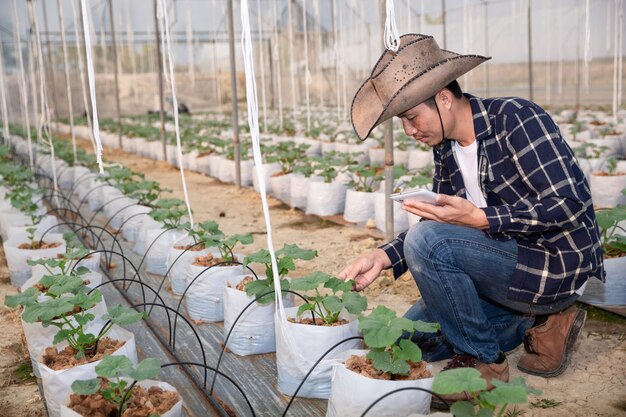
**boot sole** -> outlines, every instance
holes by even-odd
[[[529,374],[549,378],[559,376],[567,369],[572,351],[574,345],[582,329],[586,319],[587,312],[579,309],[573,322],[569,333],[566,340],[566,345],[563,357],[563,359],[557,369],[550,371],[539,371],[535,369],[525,367],[518,364],[517,368],[522,371]]]

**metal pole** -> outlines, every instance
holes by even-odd
[[[390,197],[393,190],[393,168],[394,164],[393,151],[393,119],[390,119],[383,123],[384,129],[384,140],[385,162],[384,172],[385,178],[385,235],[388,240],[392,240],[395,236],[394,232],[393,205],[393,201]],[[381,24],[384,32],[384,25],[386,17],[386,0],[380,0],[380,8]]]
[[[109,0],[109,11],[111,31],[112,47],[114,66],[115,94],[116,100],[117,122],[117,128],[119,148],[123,150],[122,139],[122,132],[121,113],[120,108],[119,85],[119,74],[118,76],[119,69],[116,42],[114,19],[113,6],[113,0]]]
[[[529,99],[533,102],[533,75],[532,52],[532,25],[531,4],[531,0],[527,0],[528,4],[527,5],[527,21],[528,31],[527,29],[528,35],[528,67],[529,89]]]
[[[232,1],[227,1],[228,9],[228,22],[229,44],[229,50],[232,96],[232,118],[233,140],[236,174],[235,181],[237,188],[241,188],[240,154],[239,134],[238,125],[237,87],[235,54],[234,41],[234,27],[233,8]]]
[[[447,38],[446,17],[446,9],[445,0],[441,0],[442,16],[442,21],[443,41],[443,49],[447,49]]]
[[[163,77],[163,64],[161,54],[161,42],[160,38],[158,16],[157,17],[158,9],[157,0],[153,0],[154,10],[154,23],[156,42],[156,56],[158,76],[159,94],[160,116],[160,136],[162,144],[163,160],[167,161],[167,159],[165,129],[164,106]]]
[[[52,63],[51,46],[49,35],[49,32],[47,14],[46,1],[41,1],[43,8],[44,26],[46,42],[47,54],[46,53],[47,67],[46,76],[49,80],[51,90],[52,100],[52,106],[50,106],[50,103],[46,103],[49,109],[52,108],[52,112],[56,123],[58,120],[58,114],[56,108],[56,91],[54,79],[54,72]],[[42,106],[43,109],[43,103]]]

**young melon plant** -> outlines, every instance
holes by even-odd
[[[182,220],[187,211],[183,201],[179,199],[175,199],[161,199],[155,202],[155,207],[147,214],[156,221],[164,224],[163,229],[189,229],[191,225],[187,222],[183,223]]]
[[[255,297],[259,303],[264,304],[270,303],[274,300],[274,296],[270,294],[262,297],[263,294],[274,290],[274,273],[271,262],[270,252],[266,249],[262,249],[257,252],[247,256],[244,259],[244,265],[256,263],[261,264],[265,266],[265,271],[266,279],[262,280],[254,280],[245,286],[247,295]],[[294,260],[311,260],[317,256],[317,251],[302,249],[294,244],[285,244],[284,247],[275,252],[279,278],[281,289],[286,290],[290,288],[289,282],[284,278],[286,274],[296,269]]]
[[[297,313],[298,317],[309,311],[313,312],[314,316],[321,319],[324,325],[329,325],[338,322],[340,318],[340,314],[344,309],[351,314],[357,315],[363,312],[367,307],[367,298],[353,291],[354,281],[345,281],[322,272],[317,271],[302,278],[293,280],[290,285],[290,289],[296,291],[315,291],[315,296],[303,295],[307,301],[300,306]],[[320,293],[320,287],[330,290],[331,294],[324,294]]]
[[[203,248],[217,247],[221,257],[226,262],[231,262],[235,261],[233,253],[234,247],[239,243],[245,245],[253,243],[253,238],[252,234],[237,234],[229,236],[225,235],[219,228],[219,225],[214,221],[204,221],[206,222],[199,223],[195,229],[189,231],[189,235],[193,238],[196,243],[200,243]]]
[[[416,363],[422,360],[422,351],[412,339],[415,332],[423,332],[430,333],[438,331],[440,327],[438,323],[428,323],[421,321],[413,321],[404,317],[397,317],[395,312],[384,306],[379,306],[367,316],[361,315],[359,319],[359,329],[363,334],[365,344],[370,350],[366,357],[378,371],[388,373],[392,375],[407,375],[411,368],[409,362]],[[404,332],[408,332],[408,338],[400,339]]]

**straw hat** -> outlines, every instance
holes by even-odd
[[[361,86],[354,97],[351,108],[351,117],[353,126],[359,138],[364,141],[376,126],[389,119],[402,113],[432,97],[451,82],[490,58],[477,55],[463,55],[440,49],[432,36],[416,34],[407,34],[402,36],[399,50],[395,53],[388,50],[384,52],[376,64],[370,76]]]

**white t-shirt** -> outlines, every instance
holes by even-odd
[[[461,146],[456,140],[454,143],[454,149],[465,186],[467,200],[471,202],[476,206],[480,208],[487,207],[487,203],[483,195],[479,184],[478,175],[478,144],[475,139],[471,144],[465,147]]]

